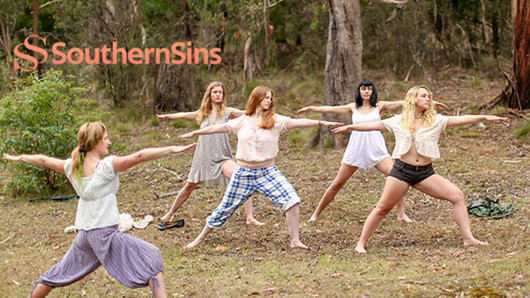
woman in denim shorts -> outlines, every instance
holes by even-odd
[[[468,214],[465,204],[463,192],[454,184],[434,172],[431,161],[440,157],[438,146],[438,140],[441,133],[447,128],[461,125],[477,123],[484,120],[495,121],[507,120],[506,118],[489,115],[473,115],[450,117],[439,115],[434,109],[432,94],[425,86],[415,86],[408,90],[405,99],[402,114],[382,121],[352,125],[335,128],[332,132],[339,133],[351,130],[358,131],[389,131],[395,133],[396,143],[392,156],[396,161],[386,181],[382,195],[377,205],[369,215],[364,224],[360,238],[355,248],[356,253],[366,253],[365,244],[383,218],[394,206],[407,191],[410,186],[435,198],[450,201],[453,205],[453,216],[459,228],[464,240],[464,245],[479,245],[488,244],[474,238],[471,232]]]

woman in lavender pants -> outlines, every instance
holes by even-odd
[[[114,156],[102,157],[108,154],[108,148],[111,143],[108,138],[106,126],[99,122],[90,122],[82,125],[78,133],[79,145],[71,152],[71,158],[66,160],[40,155],[24,155],[15,156],[4,153],[3,158],[8,161],[23,162],[38,166],[46,167],[66,175],[80,198],[75,223],[80,231],[64,258],[36,281],[30,295],[32,297],[44,297],[55,287],[65,286],[74,283],[103,265],[108,272],[121,283],[130,288],[136,288],[150,286],[154,297],[166,297],[163,276],[163,261],[159,249],[150,243],[118,231],[119,217],[116,196],[119,186],[119,177],[117,173],[145,161],[153,160],[172,153],[179,153],[195,147],[196,143],[185,146],[173,146],[145,149],[123,157]]]

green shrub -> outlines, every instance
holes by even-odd
[[[61,72],[50,71],[41,79],[33,75],[17,80],[12,90],[0,100],[0,154],[6,153],[15,154],[34,154],[39,153],[60,158],[68,158],[71,151],[77,145],[77,129],[84,122],[96,119],[101,116],[96,114],[88,101],[81,98],[86,89],[73,86],[73,78],[63,76]],[[13,174],[11,181],[5,187],[5,192],[16,194],[28,192],[43,195],[52,193],[68,185],[65,176],[45,168],[37,167],[21,163],[8,163],[7,167]]]

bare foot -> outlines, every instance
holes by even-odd
[[[357,244],[354,250],[355,250],[356,253],[362,254],[366,254],[367,252],[365,248],[363,247],[365,246],[358,243]]]
[[[166,222],[171,220],[174,214],[168,213],[158,219],[161,222]]]
[[[412,220],[405,214],[401,215],[398,215],[398,221],[403,221],[407,223],[411,223],[414,221]]]
[[[300,240],[295,240],[297,241],[291,241],[291,245],[290,248],[292,249],[296,249],[311,250],[311,248],[302,243]]]
[[[199,245],[202,241],[202,240],[195,239],[194,241],[186,245],[186,248],[191,249],[189,248],[193,248]]]
[[[489,243],[487,242],[480,241],[474,238],[469,240],[464,240],[464,246],[481,245],[489,245]]]
[[[247,218],[246,221],[247,224],[251,225],[262,226],[266,224],[264,223],[259,221],[252,217],[253,218]]]

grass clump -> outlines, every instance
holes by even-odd
[[[515,129],[514,135],[518,137],[522,137],[527,138],[530,136],[530,121],[526,121],[521,127],[516,130]]]

